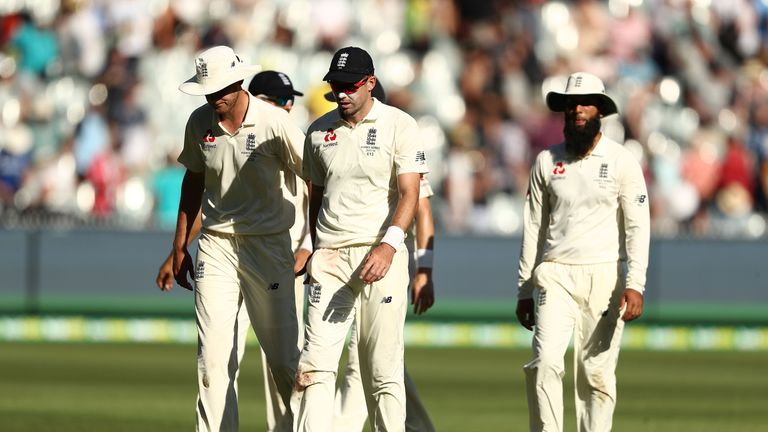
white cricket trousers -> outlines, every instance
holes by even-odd
[[[279,392],[270,368],[263,350],[260,350],[261,354],[266,406],[266,418],[267,428],[266,432],[275,432],[279,421],[286,415],[287,409]],[[303,346],[304,334],[304,316],[305,294],[306,286],[304,282],[305,277],[302,275],[295,278],[295,289],[297,318],[299,329],[299,339],[297,348],[300,352]]]
[[[361,246],[336,249],[319,249],[314,252],[309,267],[311,277],[308,294],[306,340],[299,362],[294,399],[295,432],[331,432],[333,428],[335,386],[340,357],[353,319],[358,324],[357,339],[360,370],[371,429],[376,432],[403,432],[405,427],[404,352],[403,330],[408,300],[407,250],[403,248],[395,252],[390,269],[383,279],[371,284],[364,284],[359,277],[359,270],[373,246]]]
[[[361,377],[359,359],[357,348],[356,324],[352,323],[352,330],[348,346],[348,360],[342,381],[336,393],[335,410],[333,428],[334,432],[359,432],[363,430],[365,421],[368,416]],[[404,382],[406,398],[406,417],[405,428],[406,432],[435,432],[434,427],[424,405],[419,396],[415,385],[405,367],[404,372]]]
[[[622,263],[606,263],[590,265],[569,265],[543,261],[534,271],[533,282],[539,292],[536,322],[533,340],[533,360],[524,366],[526,378],[531,432],[563,432],[563,394],[564,358],[572,336],[574,351],[575,407],[578,432],[606,432],[611,430],[613,414],[616,402],[616,382],[615,373],[624,323],[620,318],[619,302],[624,288],[624,272]]]
[[[237,235],[216,233],[204,230],[198,243],[198,252],[195,270],[195,305],[198,334],[198,378],[197,431],[238,431],[237,382],[239,363],[243,354],[245,338],[241,333],[248,332],[241,315],[243,306],[247,309],[248,316],[270,366],[278,390],[285,405],[289,402],[299,351],[297,347],[299,334],[294,288],[293,259],[288,232],[271,235]],[[275,430],[283,431],[291,430],[292,416],[289,410]]]

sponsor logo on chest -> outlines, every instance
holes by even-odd
[[[564,163],[561,161],[557,161],[559,162],[556,162],[552,172],[553,176],[552,175],[552,180],[561,180],[566,178],[565,173],[566,173],[566,169]]]
[[[336,131],[330,127],[325,133],[321,146],[323,149],[336,146],[338,144]]]
[[[216,148],[215,139],[212,129],[208,129],[203,137],[202,142],[200,143],[202,151],[210,151]]]

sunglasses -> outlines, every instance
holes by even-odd
[[[289,102],[293,102],[294,100],[294,96],[287,96],[285,97],[267,97],[268,100],[280,107],[285,107]]]
[[[351,83],[331,82],[329,83],[332,90],[335,94],[342,93],[348,94],[353,94],[357,92],[368,80],[370,76],[367,76],[355,83]]]

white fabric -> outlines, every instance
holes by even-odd
[[[299,328],[297,318],[292,256],[287,232],[268,236],[246,236],[219,234],[204,230],[199,240],[196,267],[195,307],[198,329],[198,380],[197,429],[203,431],[238,430],[237,391],[237,370],[242,357],[244,324],[242,317],[242,306],[247,308],[251,323],[272,370],[276,385],[284,404],[288,406],[298,357]],[[288,414],[274,430],[289,431],[293,422]]]
[[[381,240],[381,243],[386,243],[390,245],[395,249],[399,248],[403,245],[405,238],[405,232],[399,227],[394,225],[387,228],[385,234]]]
[[[318,218],[316,248],[334,248],[378,244],[389,226],[398,200],[397,175],[407,173],[426,173],[428,169],[418,127],[415,120],[403,111],[374,100],[374,104],[365,119],[353,127],[341,119],[337,110],[331,111],[314,122],[309,128],[304,149],[304,176],[325,190],[324,202]]]
[[[281,181],[289,182],[293,173],[301,176],[303,134],[284,110],[249,95],[249,106],[243,125],[230,135],[219,123],[216,114],[208,104],[201,106],[192,113],[187,123],[183,150],[178,159],[190,172],[205,172],[205,189],[202,203],[203,227],[217,232],[244,234],[273,234],[289,230],[294,223],[296,209],[293,200],[286,199],[281,187]]]
[[[348,351],[348,358],[342,381],[335,395],[334,419],[333,428],[335,432],[361,432],[368,415],[360,372],[359,356],[357,350],[357,331],[356,326],[353,322],[351,333],[347,347]],[[406,397],[406,422],[405,427],[407,432],[431,432],[435,430],[427,411],[418,394],[415,384],[405,368],[404,373],[404,381]],[[417,257],[416,251],[412,252],[415,247],[414,223],[410,225],[409,236],[412,241],[407,241],[409,260],[409,283],[415,277]],[[422,177],[420,189],[419,199],[427,199],[434,194],[426,177]]]
[[[353,322],[348,349],[349,356],[342,381],[336,393],[336,399],[334,411],[333,432],[358,432],[362,431],[368,415],[360,372],[360,367],[357,349],[357,341],[356,326]],[[406,368],[404,374],[404,382],[406,398],[406,419],[405,428],[406,432],[434,432],[435,428],[419,395],[415,385]]]
[[[616,380],[615,373],[624,323],[620,317],[619,302],[624,289],[623,265],[615,263],[588,265],[571,265],[545,261],[535,269],[533,279],[539,291],[537,316],[533,342],[533,360],[524,366],[530,415],[530,432],[563,432],[563,394],[564,358],[572,336],[574,349],[574,377],[576,392],[577,432],[609,432],[616,401]]]
[[[197,54],[195,60],[196,74],[179,86],[179,90],[190,95],[202,96],[214,93],[232,84],[253,76],[261,70],[260,65],[248,65],[228,46],[216,46],[207,49]]]
[[[540,262],[547,261],[571,264],[591,264],[613,262],[626,259],[628,264],[626,286],[642,293],[645,285],[650,233],[649,199],[641,167],[628,150],[603,135],[591,153],[582,160],[568,159],[564,144],[555,145],[539,154],[531,170],[528,196],[525,203],[523,241],[519,266],[518,297],[523,299],[532,297],[533,286],[530,282],[532,271]]]
[[[296,382],[298,396],[294,397],[295,431],[332,431],[336,375],[341,354],[353,319],[358,325],[357,339],[360,369],[372,431],[404,431],[406,398],[403,380],[403,366],[404,348],[403,329],[408,300],[407,252],[404,247],[395,253],[390,269],[384,278],[371,284],[364,284],[359,278],[357,270],[371,248],[366,246],[337,249],[317,249],[310,263],[311,282],[309,287],[306,332],[307,342],[301,355]]]
[[[277,385],[271,371],[264,351],[260,350],[262,362],[262,373],[265,392],[267,432],[273,432],[278,430],[277,425],[284,421],[283,418],[290,414],[286,412],[286,406],[278,390]],[[304,275],[295,278],[295,283],[294,287],[295,291],[296,307],[299,333],[297,349],[301,351],[304,341],[304,318],[305,293],[306,287],[304,283]]]

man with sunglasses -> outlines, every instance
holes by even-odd
[[[564,141],[541,152],[532,166],[524,214],[524,229],[519,264],[517,318],[526,329],[533,330],[533,358],[525,367],[531,432],[563,432],[563,394],[564,356],[573,337],[577,432],[609,432],[616,401],[616,369],[624,323],[639,317],[642,312],[649,249],[650,223],[647,189],[640,165],[631,153],[601,132],[601,117],[617,113],[616,103],[606,94],[603,82],[591,73],[577,72],[568,78],[564,91],[549,91],[546,96],[546,102],[551,111],[564,113]],[[538,292],[538,300],[534,302],[534,290]]]
[[[197,431],[239,430],[237,379],[248,325],[244,318],[244,308],[265,355],[284,406],[289,406],[299,351],[299,328],[295,287],[294,264],[289,230],[294,223],[296,187],[290,195],[281,187],[302,172],[302,143],[305,135],[293,123],[286,112],[248,94],[242,87],[243,81],[258,71],[258,66],[247,66],[228,46],[216,46],[200,52],[195,59],[196,74],[178,87],[183,93],[205,97],[207,103],[197,108],[190,116],[185,130],[184,147],[178,159],[187,169],[182,185],[176,232],[172,247],[174,279],[182,287],[192,290],[188,277],[194,277],[195,308],[198,331],[198,376]],[[195,264],[187,248],[195,233],[195,222],[201,213],[202,225]],[[293,422],[291,410],[287,408],[274,429],[281,431],[291,430]]]
[[[432,277],[432,263],[434,240],[434,224],[430,202],[434,193],[426,176],[422,176],[420,180],[419,198],[414,222],[406,233],[406,246],[409,252],[409,274],[413,312],[420,316],[433,306],[435,298]],[[344,373],[335,397],[334,432],[361,432],[368,416],[360,373],[360,367],[357,351],[356,325],[352,324],[352,334],[347,347],[349,355]],[[406,367],[404,371],[404,381],[406,397],[406,432],[433,432],[435,428],[412,380]],[[386,93],[378,79],[370,94],[380,102],[386,102]],[[331,90],[324,95],[326,100],[335,102],[336,98]]]
[[[337,108],[322,116],[310,125],[304,147],[304,174],[311,182],[309,223],[315,249],[308,268],[310,279],[306,324],[306,341],[300,358],[292,401],[296,431],[332,431],[336,376],[346,337],[353,321],[358,325],[356,335],[361,374],[372,431],[405,431],[404,351],[403,329],[408,301],[408,254],[404,243],[405,231],[413,220],[419,195],[420,176],[428,171],[417,124],[411,116],[372,97],[371,93],[377,81],[371,56],[359,47],[347,47],[336,51],[324,80],[329,82],[336,97]]]

